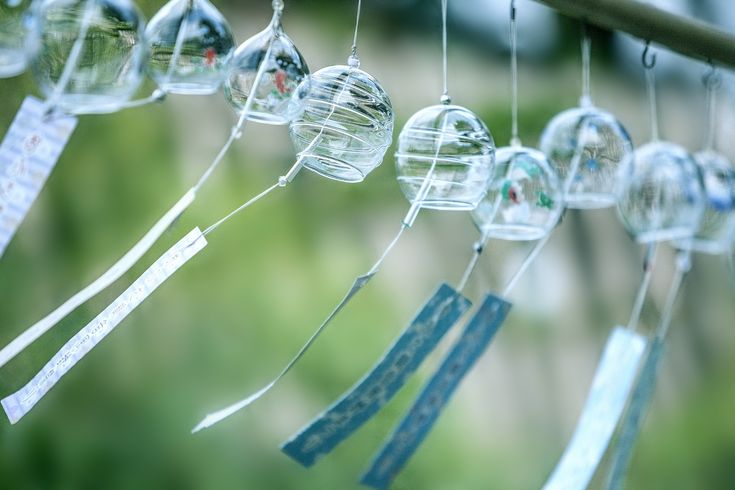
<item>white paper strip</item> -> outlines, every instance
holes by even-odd
[[[74,295],[42,319],[23,332],[0,351],[0,368],[7,363],[34,341],[64,318],[78,307],[105,289],[118,279],[133,266],[184,211],[193,202],[196,192],[192,189],[185,194],[132,248],[100,277]]]
[[[586,489],[607,447],[624,408],[633,384],[646,344],[646,338],[624,327],[616,327],[609,338],[606,347],[595,374],[592,385],[573,436],[562,457],[543,490],[582,490]]]
[[[13,237],[57,162],[77,123],[77,119],[73,117],[55,115],[45,118],[45,105],[36,98],[28,96],[23,102],[0,146],[0,258]]]
[[[121,295],[93,320],[68,341],[32,380],[18,391],[2,400],[2,406],[11,423],[15,423],[31,410],[40,399],[82,358],[133,311],[139,304],[194,255],[206,246],[207,242],[199,228],[195,228],[164,254],[150,267]]]

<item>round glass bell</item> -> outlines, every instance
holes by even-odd
[[[669,142],[654,141],[646,144],[639,148],[627,159],[622,163],[618,180],[618,213],[622,222],[631,235],[640,243],[648,243],[670,240],[689,239],[696,233],[705,207],[705,200],[701,174],[697,165],[693,158],[684,148]]]
[[[474,222],[485,237],[519,241],[540,239],[549,233],[557,223],[564,207],[562,196],[563,192],[560,181],[544,154],[535,149],[518,146],[502,147],[497,150],[494,171],[485,197],[471,214]]]
[[[36,43],[34,37],[30,35],[33,20],[32,13],[29,8],[31,4],[30,0],[0,0],[0,78],[13,77],[25,71],[29,61],[35,50]]]
[[[713,151],[704,151],[693,155],[701,173],[704,187],[706,207],[697,232],[693,239],[677,241],[677,247],[703,253],[714,254],[722,254],[728,252],[735,237],[735,171],[726,157]]]
[[[305,167],[323,176],[345,182],[360,182],[381,163],[392,140],[394,117],[391,101],[377,80],[356,66],[335,65],[323,68],[312,75],[310,82],[310,89],[302,88],[305,95],[302,113],[290,123],[291,139]],[[297,91],[302,92],[301,86]]]
[[[399,136],[395,160],[398,182],[403,193],[410,202],[421,199],[421,207],[442,210],[470,210],[475,208],[485,195],[495,162],[495,146],[492,136],[483,121],[471,111],[458,105],[441,104],[427,107],[414,114],[406,123]],[[427,176],[430,180],[423,196],[419,195]]]
[[[135,5],[129,0],[46,0],[38,6],[36,27],[39,34],[39,49],[31,65],[36,80],[43,94],[63,111],[76,114],[113,112],[117,110],[131,98],[141,83],[146,48],[142,41],[143,37],[144,20]],[[79,37],[81,50],[73,49]]]
[[[570,172],[576,164],[577,169],[564,200],[567,207],[578,209],[593,209],[614,206],[616,201],[615,182],[620,163],[633,153],[633,145],[630,137],[625,129],[612,114],[590,106],[570,109],[557,114],[546,126],[541,137],[539,148],[548,158],[562,182],[566,182]],[[579,158],[579,162],[575,163],[575,158]]]
[[[253,86],[261,64],[265,62],[264,72],[254,92],[254,99],[251,103],[247,119],[269,124],[287,124],[300,112],[302,99],[309,90],[309,70],[305,60],[292,41],[283,31],[278,20],[274,19],[273,23],[265,30],[248,39],[238,47],[230,63],[229,71],[225,83],[225,96],[236,111],[243,111],[253,91]]]
[[[149,50],[149,58],[146,71],[164,92],[182,94],[210,94],[216,92],[224,80],[225,72],[234,49],[234,41],[229,24],[221,13],[207,0],[172,0],[161,8],[150,21],[145,32]]]

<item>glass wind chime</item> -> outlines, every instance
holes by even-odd
[[[685,275],[691,267],[690,256],[693,251],[714,255],[725,255],[731,250],[735,236],[735,170],[726,157],[715,150],[716,116],[716,95],[721,79],[713,67],[705,76],[707,126],[702,150],[693,156],[699,169],[703,185],[705,208],[696,233],[690,238],[682,238],[672,243],[678,250],[675,272],[657,328],[651,336],[641,369],[633,389],[629,405],[620,423],[618,439],[612,453],[612,461],[605,487],[610,490],[619,490],[623,487],[633,450],[656,385],[661,358],[665,348],[665,340],[672,318],[676,299]]]
[[[14,22],[7,32],[24,41],[24,51],[0,47],[0,67],[11,58],[29,60],[36,82],[47,100],[43,103],[31,97],[26,98],[0,149],[13,163],[5,171],[0,202],[3,226],[0,230],[0,256],[12,238],[61,154],[76,125],[76,119],[68,115],[109,113],[162,100],[167,93],[190,94],[206,94],[216,92],[223,81],[225,68],[232,53],[234,41],[226,20],[208,0],[173,0],[161,9],[146,29],[143,17],[130,0],[49,0],[32,4],[19,22],[20,14],[9,16],[7,22]],[[159,86],[150,97],[137,100],[130,100],[140,86],[146,70]],[[1,46],[12,44],[0,37]],[[25,36],[17,35],[18,30],[29,31]],[[29,179],[31,174],[42,178]]]
[[[334,179],[349,182],[358,182],[380,163],[391,140],[393,117],[390,101],[376,80],[360,69],[354,47],[349,66],[328,67],[315,73],[311,79],[305,75],[306,66],[301,57],[288,58],[298,53],[281,29],[280,20],[283,3],[277,0],[274,4],[274,19],[269,27],[271,36],[254,43],[244,43],[235,55],[226,83],[238,89],[227,89],[234,106],[239,100],[245,103],[238,125],[249,115],[250,107],[256,107],[256,120],[287,121],[290,114],[295,116],[290,122],[292,138],[296,147],[301,148],[296,163],[272,185],[203,231],[195,228],[160,258],[113,303],[69,341],[36,377],[21,390],[2,401],[11,422],[15,422],[32,408],[49,389],[84,355],[89,351],[167,278],[207,244],[205,236],[235,215],[275,190],[286,186],[303,167]],[[193,198],[196,186],[128,254],[135,255],[144,247],[146,251],[162,232],[160,224],[179,214]],[[122,268],[131,266],[131,261],[124,258],[99,279],[104,284]],[[42,321],[44,329],[61,319],[68,308],[54,313]],[[234,130],[230,139],[200,181],[207,177],[237,134]],[[28,339],[21,338],[16,344],[6,347],[9,356],[15,355]],[[283,104],[281,98],[289,98],[292,104],[299,104],[303,110],[296,110]],[[41,329],[34,327],[24,334],[31,338]],[[272,90],[290,94],[273,97]],[[294,77],[301,79],[297,86],[291,81]],[[261,80],[269,86],[262,91]],[[74,296],[69,304],[78,302]]]
[[[647,339],[636,331],[652,275],[657,244],[666,240],[691,239],[696,232],[704,206],[702,185],[696,164],[687,151],[676,144],[659,140],[653,69],[655,58],[648,60],[648,44],[641,58],[646,70],[652,141],[638,148],[621,162],[616,188],[618,214],[626,229],[637,242],[647,245],[643,276],[627,328],[619,326],[613,330],[596,371],[591,388],[572,437],[562,457],[544,487],[545,490],[582,489],[587,487],[610,441],[628,400],[648,345]]]
[[[440,104],[423,109],[410,118],[401,132],[396,157],[396,168],[401,189],[411,204],[398,232],[378,260],[367,273],[358,277],[342,300],[277,377],[260,390],[233,405],[208,415],[194,428],[194,432],[210,426],[246,407],[270,390],[298,361],[336,315],[374,276],[389,253],[406,229],[411,227],[422,208],[445,210],[460,210],[473,209],[482,198],[494,163],[494,144],[485,124],[469,110],[451,104],[446,89],[446,61],[444,61],[445,89]],[[333,158],[314,158],[314,171],[339,180],[360,180],[365,172],[360,157],[354,156],[335,165]],[[320,152],[310,150],[308,142],[315,129],[312,112],[307,109],[302,119],[292,124],[291,132],[296,146],[312,153],[318,157]],[[458,315],[462,309],[461,301],[445,289],[440,289],[443,304],[452,303]],[[350,58],[350,64],[356,67],[358,62],[353,44],[353,53]],[[361,1],[358,1],[358,21]],[[365,133],[364,138],[375,137]],[[444,41],[446,59],[446,35]],[[381,152],[387,149],[387,143]]]
[[[203,94],[218,90],[224,81],[227,87],[241,77],[249,78],[257,87],[280,74],[275,57],[277,53],[292,65],[288,76],[280,75],[284,90],[282,97],[298,106],[294,86],[307,78],[308,70],[303,59],[280,27],[280,19],[283,8],[282,2],[274,2],[274,14],[268,29],[274,42],[252,49],[257,49],[252,66],[230,69],[233,41],[228,24],[218,11],[204,0],[188,1],[174,0],[163,7],[150,23],[147,31],[151,38],[149,72],[159,85],[161,93]],[[252,96],[249,103],[242,106],[239,101],[232,104],[239,116],[238,121],[224,145],[196,183],[162,216],[130,250],[98,278],[26,330],[0,351],[0,368],[78,307],[108,287],[130,270],[194,201],[198,192],[220,163],[234,141],[242,135],[243,127],[257,98]],[[74,46],[80,46],[97,37],[81,32]],[[89,57],[101,56],[101,52],[91,44]],[[23,151],[27,153],[27,143],[23,143]],[[12,143],[13,149],[19,145],[17,141]]]
[[[471,167],[480,159],[475,148],[483,142],[492,142],[484,125],[472,112],[460,106],[451,105],[445,82],[442,104],[421,110],[409,120],[400,135],[396,163],[402,189],[410,201],[415,199],[427,177],[434,172],[438,181],[430,186],[424,198],[424,206],[436,209],[473,209],[473,216],[484,237],[476,246],[476,251],[457,289],[442,283],[385,354],[366,375],[337,401],[283,445],[282,450],[303,466],[311,466],[357,430],[374,415],[394,396],[447,332],[472,305],[462,292],[488,237],[516,240],[541,238],[553,228],[562,212],[561,187],[556,176],[543,155],[536,150],[522,147],[515,129],[512,146],[500,149],[490,177],[482,188],[479,183],[461,186],[446,177],[451,166]],[[488,294],[455,343],[393,433],[387,440],[362,478],[361,483],[377,488],[386,488],[418,448],[463,378],[482,354],[509,312],[511,304],[496,295]],[[516,106],[515,7],[511,4],[511,25],[514,108],[513,126],[517,129]],[[442,2],[443,15],[446,77],[446,2]],[[494,210],[478,212],[481,203],[494,203]],[[509,292],[518,277],[514,277],[504,294]],[[423,154],[432,158],[417,158]],[[518,205],[516,213],[510,209]]]

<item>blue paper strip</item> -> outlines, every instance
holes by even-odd
[[[594,376],[593,383],[571,440],[550,478],[544,486],[542,490],[582,490],[586,489],[607,447],[627,401],[646,346],[646,338],[624,327],[616,327],[610,336]]]
[[[282,451],[304,466],[310,466],[357,430],[390,400],[438,343],[446,332],[471,305],[470,301],[447,284],[442,284],[434,294],[424,305],[380,361],[340,399],[282,446]]]
[[[635,386],[631,401],[620,423],[619,436],[612,457],[612,464],[606,489],[611,490],[618,490],[622,489],[631,459],[633,449],[637,439],[655,388],[660,361],[665,345],[663,339],[656,337],[652,340]]]
[[[506,317],[511,307],[510,303],[489,293],[479,309],[470,321],[459,339],[425,387],[387,442],[382,448],[361,480],[363,484],[379,489],[387,488],[393,479],[407,462],[427,435],[444,407],[465,375],[481,355]]]

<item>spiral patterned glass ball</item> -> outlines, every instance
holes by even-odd
[[[485,195],[495,162],[495,148],[493,139],[488,129],[481,119],[470,110],[456,105],[435,105],[420,110],[409,119],[400,133],[395,159],[398,182],[404,195],[411,202],[421,201],[421,207],[443,210],[470,210],[475,208]]]
[[[630,234],[640,243],[647,243],[688,238],[693,237],[699,226],[700,220],[705,209],[705,198],[700,171],[692,156],[683,148],[673,143],[657,141],[648,143],[637,149],[632,156],[621,164],[618,193],[618,213],[622,222]]]
[[[502,147],[497,150],[494,170],[487,193],[482,201],[471,214],[474,222],[484,236],[515,241],[540,239],[549,233],[557,223],[563,209],[562,189],[560,181],[544,154],[535,149],[517,146]]]
[[[710,254],[722,254],[728,252],[735,237],[735,171],[726,157],[713,151],[706,151],[693,155],[700,170],[703,179],[706,207],[697,232],[692,240],[682,240],[677,243],[677,247]]]
[[[269,124],[288,124],[302,109],[302,100],[309,88],[309,70],[305,60],[292,41],[281,29],[280,24],[276,24],[250,38],[238,47],[231,62],[225,85],[225,96],[233,108],[240,114],[245,108],[251,94],[255,97],[251,104],[250,109],[246,117],[251,120]],[[264,62],[265,70],[253,94],[253,86],[259,69]],[[268,48],[272,41],[272,46],[268,54]]]
[[[615,206],[616,198],[615,191],[617,174],[620,163],[632,153],[633,145],[628,133],[615,117],[609,113],[593,107],[580,107],[561,112],[548,123],[542,134],[539,147],[547,157],[562,182],[566,182],[573,166],[578,165],[565,199],[566,207],[580,209],[591,209]],[[579,158],[579,164],[575,163],[575,158]]]
[[[29,59],[34,51],[34,45],[33,38],[28,35],[32,20],[31,13],[28,9],[31,2],[27,0],[2,0],[0,4],[0,78],[10,77],[18,75],[26,69]]]
[[[312,75],[301,115],[290,124],[291,139],[305,167],[323,176],[345,182],[360,182],[381,163],[392,140],[394,116],[390,99],[377,80],[367,73],[354,66],[337,66],[325,67]]]
[[[207,0],[172,0],[161,8],[152,18],[145,31],[149,49],[148,73],[164,92],[183,94],[211,94],[218,90],[224,79],[225,71],[234,50],[234,41],[229,25],[221,13]]]
[[[38,6],[36,27],[39,38],[39,50],[31,65],[34,76],[41,90],[47,98],[53,98],[56,106],[66,112],[78,114],[112,112],[117,110],[132,97],[142,80],[146,49],[143,41],[144,20],[135,5],[130,0],[46,0]],[[65,86],[58,88],[59,98],[51,97],[57,90],[56,85],[61,79],[76,40],[82,31],[85,18],[89,20],[87,32],[81,42],[81,49],[76,62],[71,64],[71,74]]]

